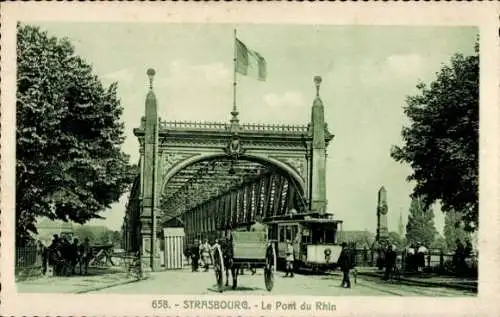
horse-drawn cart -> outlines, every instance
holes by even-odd
[[[221,293],[223,289],[223,273],[226,272],[226,286],[228,286],[228,281],[229,269],[233,278],[233,289],[237,288],[237,280],[240,269],[244,267],[260,268],[264,268],[264,274],[265,286],[268,291],[271,291],[274,285],[274,273],[276,269],[276,255],[275,242],[268,242],[266,232],[233,232],[230,238],[222,239],[215,245],[212,253],[215,273],[218,289]]]

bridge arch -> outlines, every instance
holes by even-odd
[[[299,173],[289,165],[279,160],[267,156],[256,154],[243,154],[237,160],[245,160],[259,163],[264,165],[276,167],[280,170],[284,172],[294,180],[299,187],[302,194],[305,192],[305,182]],[[227,154],[217,153],[205,153],[190,157],[177,163],[170,168],[164,177],[160,192],[163,193],[170,179],[184,169],[190,166],[201,162],[219,158],[227,158]]]

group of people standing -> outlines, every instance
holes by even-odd
[[[399,276],[403,272],[422,272],[425,267],[425,259],[428,249],[421,243],[412,244],[398,253],[395,245],[388,243],[384,246],[381,246],[378,250],[377,267],[381,270],[385,270],[382,280],[391,280],[395,274]]]
[[[422,272],[425,267],[425,257],[428,251],[428,250],[424,245],[420,243],[416,243],[411,245],[403,251],[403,255],[405,259],[405,271],[410,272]]]
[[[79,263],[80,265],[80,274],[88,274],[88,265],[91,258],[92,252],[89,239],[85,238],[81,244],[77,238],[73,239],[72,243],[65,237],[60,237],[56,234],[55,234],[51,243],[47,248],[40,240],[39,243],[39,248],[42,258],[42,272],[44,275],[47,273],[49,266],[52,267],[55,275],[62,275],[64,276],[76,274],[76,268]]]
[[[184,254],[187,258],[191,260],[192,271],[195,272],[199,270],[200,262],[202,267],[203,267],[205,272],[209,270],[212,246],[208,243],[208,239],[204,239],[202,244],[199,240],[195,240],[193,244],[188,248],[184,249]]]

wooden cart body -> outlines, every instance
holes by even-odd
[[[260,264],[265,265],[266,261],[266,254],[269,244],[267,240],[267,233],[263,232],[232,232],[233,263],[239,263],[243,264],[245,263]]]
[[[213,251],[214,269],[216,276],[216,280],[220,291],[222,292],[222,274],[225,269],[224,260],[225,257],[231,257],[231,271],[233,275],[233,290],[236,286],[237,282],[237,276],[239,268],[248,265],[254,268],[264,268],[264,278],[267,291],[272,291],[274,283],[274,272],[276,268],[276,256],[275,243],[268,241],[266,232],[254,231],[249,232],[233,232],[230,240],[225,242],[230,244],[228,246],[222,247],[218,244]]]

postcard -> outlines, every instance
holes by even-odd
[[[263,3],[13,2],[2,5],[1,96],[1,308],[5,315],[20,316],[455,316],[499,316],[499,201],[499,21],[494,3]]]

